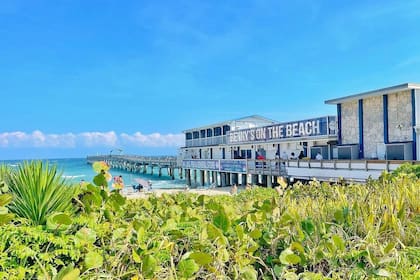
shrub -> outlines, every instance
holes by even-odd
[[[35,225],[45,225],[48,216],[55,212],[67,212],[72,210],[72,198],[74,194],[74,189],[69,185],[65,181],[57,170],[57,166],[49,166],[49,164],[41,161],[33,161],[29,162],[24,162],[15,170],[11,170],[4,178],[11,194],[13,195],[13,200],[8,206],[11,212],[20,217],[28,219]]]

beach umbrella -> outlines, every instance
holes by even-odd
[[[135,178],[134,181],[140,184],[144,187],[150,187],[151,185],[148,181],[140,178]]]
[[[93,169],[96,173],[100,173],[102,171],[100,170],[108,171],[110,168],[108,164],[104,161],[97,161],[92,164]]]

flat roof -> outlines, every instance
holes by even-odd
[[[213,127],[219,127],[225,125],[230,124],[233,122],[240,122],[251,123],[260,122],[265,124],[272,123],[272,124],[276,123],[276,121],[263,117],[259,115],[249,115],[251,116],[242,117],[237,119],[229,120],[222,122],[207,125],[199,127],[188,129],[181,131],[184,133],[206,129]]]
[[[395,93],[401,91],[412,89],[420,89],[420,84],[414,83],[404,83],[406,84],[402,84],[375,90],[365,92],[351,95],[339,98],[328,100],[325,101],[325,104],[338,104],[361,99],[368,97],[371,97]]]

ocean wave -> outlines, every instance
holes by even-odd
[[[71,179],[85,177],[87,176],[83,174],[81,175],[64,175],[61,177]]]

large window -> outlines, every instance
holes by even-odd
[[[186,140],[191,140],[192,138],[192,133],[189,132],[185,134],[186,138]]]
[[[206,138],[206,130],[201,130],[200,133],[200,138]]]
[[[214,136],[218,136],[222,135],[222,131],[221,127],[215,127],[214,130]]]
[[[230,132],[230,126],[228,125],[224,125],[223,128],[223,135],[226,135],[229,130]]]
[[[212,129],[207,129],[207,137],[212,137],[212,131],[213,133]]]
[[[198,131],[194,131],[193,134],[193,139],[198,139],[199,137],[199,132]]]

